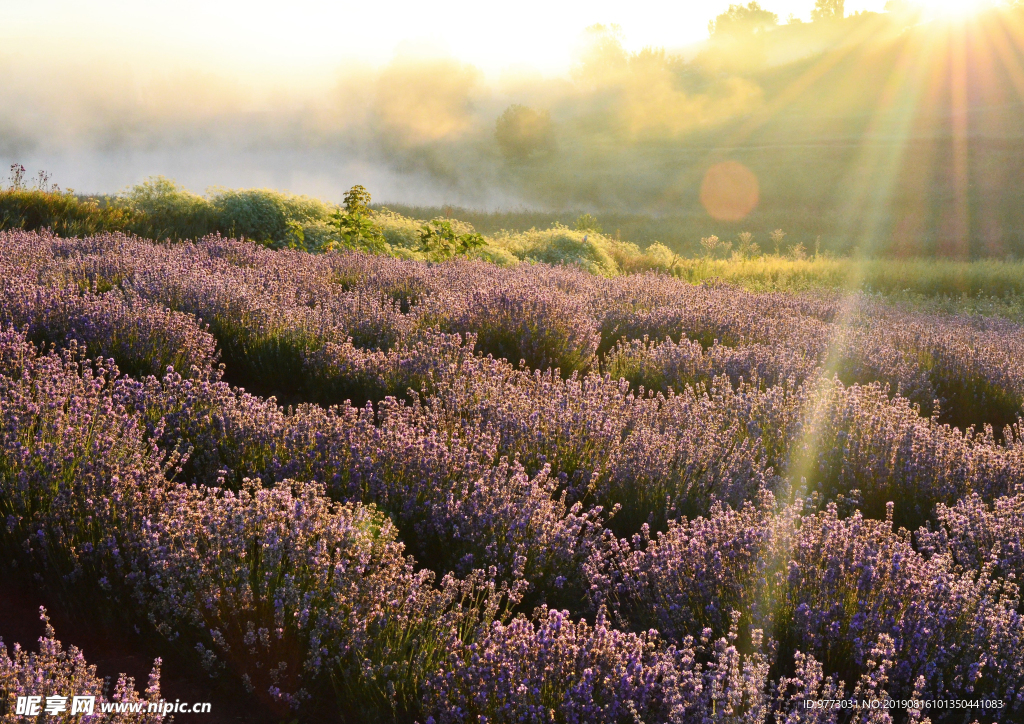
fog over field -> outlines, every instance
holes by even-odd
[[[1024,254],[1024,190],[1010,181],[1024,171],[1023,85],[1020,24],[1010,10],[983,12],[957,22],[897,12],[864,12],[828,22],[787,21],[781,1],[774,20],[763,27],[693,29],[717,5],[657,36],[648,24],[578,26],[560,15],[557,43],[546,24],[529,35],[518,16],[495,40],[493,52],[454,31],[472,21],[454,13],[452,31],[431,37],[372,43],[319,27],[304,44],[299,28],[283,24],[280,47],[249,17],[219,46],[182,24],[182,45],[143,47],[145,36],[62,46],[52,38],[17,36],[0,56],[0,164],[20,163],[82,193],[115,193],[150,176],[163,175],[199,193],[211,187],[269,187],[338,201],[346,188],[365,185],[377,202],[418,206],[632,213],[680,219],[672,233],[654,236],[676,248],[710,234],[784,230],[810,247],[821,237],[825,248],[846,251],[856,248],[954,256]],[[710,169],[731,163],[752,181],[742,214],[718,213],[701,196]],[[536,63],[512,62],[515,28],[523,29],[522,54]],[[651,38],[663,45],[639,46]]]
[[[767,54],[756,48],[706,53],[706,24],[716,8],[674,11],[661,22],[652,10],[623,29],[612,25],[616,12],[599,4],[582,16],[549,11],[544,22],[528,21],[518,39],[491,35],[489,41],[436,31],[425,16],[417,29],[390,18],[391,33],[367,26],[357,39],[294,22],[292,14],[279,17],[280,38],[259,43],[274,20],[259,6],[250,18],[219,17],[215,8],[203,13],[150,16],[143,11],[121,8],[120,25],[90,23],[66,3],[49,3],[63,20],[44,33],[26,9],[8,8],[0,64],[0,161],[49,171],[59,183],[87,193],[110,193],[155,174],[169,176],[198,192],[209,186],[268,186],[333,198],[357,180],[375,189],[378,198],[417,204],[446,202],[479,207],[590,205],[659,204],[655,196],[684,177],[693,159],[664,157],[664,149],[649,146],[708,145],[691,135],[763,109],[766,95],[756,72],[823,50],[834,37],[774,44]],[[505,109],[518,103],[547,118],[517,149],[495,143],[495,122]],[[169,44],[157,25],[176,27],[182,43]],[[781,2],[774,8],[784,20],[788,10],[807,11],[798,3]],[[583,30],[596,19],[605,25]]]

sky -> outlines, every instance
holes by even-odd
[[[529,68],[551,74],[566,71],[583,28],[598,23],[621,25],[627,48],[637,50],[646,46],[676,48],[706,39],[708,21],[728,7],[728,0],[657,0],[565,2],[521,0],[515,3],[482,3],[477,0],[390,0],[386,2],[326,2],[315,0],[165,0],[0,0],[0,38],[7,53],[41,53],[70,60],[97,55],[115,56],[127,61],[162,57],[223,72],[285,74],[299,70],[331,69],[354,60],[378,66],[400,55],[448,55],[473,64],[490,74]],[[791,14],[808,20],[814,0],[765,0],[761,5],[777,13],[783,22]],[[846,12],[883,9],[886,0],[847,0]]]

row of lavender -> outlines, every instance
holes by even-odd
[[[600,369],[657,389],[676,388],[722,374],[773,384],[792,378],[800,382],[822,369],[849,384],[881,381],[922,407],[925,415],[945,411],[954,422],[1001,424],[1014,421],[1024,399],[1024,373],[1019,364],[1024,348],[1024,334],[1018,326],[990,319],[933,317],[900,312],[857,296],[816,298],[744,293],[731,288],[697,287],[660,275],[639,275],[607,280],[575,269],[545,267],[504,269],[480,262],[436,266],[357,254],[314,256],[296,252],[276,253],[256,246],[214,238],[195,245],[161,247],[118,235],[81,240],[12,233],[3,237],[5,276],[24,275],[26,286],[6,291],[15,306],[40,286],[102,291],[119,287],[127,304],[149,306],[154,317],[169,307],[165,344],[152,350],[125,348],[125,371],[143,371],[168,362],[187,373],[190,363],[208,364],[211,351],[207,340],[188,334],[179,312],[205,319],[221,347],[230,376],[257,387],[320,402],[340,402],[351,397],[373,399],[382,392],[405,393],[402,354],[427,330],[476,335],[476,351],[527,363],[532,369],[560,368],[563,374]],[[47,298],[33,320],[41,332],[61,337],[66,301]],[[113,330],[75,330],[96,341]],[[30,320],[22,308],[11,321]]]
[[[1021,331],[981,319],[925,319],[842,302],[689,287],[656,276],[607,281],[548,266],[510,272],[468,263],[432,267],[353,255],[320,257],[269,252],[222,240],[168,248],[118,236],[77,241],[12,233],[3,237],[2,312],[11,329],[1,343],[3,557],[58,591],[83,583],[141,613],[139,621],[216,672],[227,671],[265,699],[311,710],[331,700],[345,717],[432,717],[440,721],[689,721],[840,721],[840,712],[800,709],[803,697],[835,698],[836,693],[1001,700],[978,717],[1012,722],[1024,710],[1019,597],[1024,467],[1020,429],[960,433],[876,385],[848,387],[830,373],[888,382],[909,394],[976,394],[1019,401],[1014,359]],[[224,382],[216,365],[219,346],[228,371],[305,400],[328,401],[357,390],[375,405],[285,409]],[[120,377],[109,362],[83,363],[83,352],[113,357],[136,375]],[[64,347],[63,353],[40,353],[24,336]],[[621,372],[661,391],[647,394],[618,379]],[[168,362],[186,373],[143,376]],[[527,361],[520,366],[480,356],[474,350]]]

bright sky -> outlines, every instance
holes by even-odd
[[[608,0],[561,2],[554,0],[520,0],[515,3],[485,3],[478,0],[405,0],[328,2],[321,0],[164,0],[0,0],[0,51],[27,48],[61,55],[83,53],[116,54],[126,61],[154,54],[175,56],[213,70],[279,70],[331,66],[354,59],[374,64],[386,63],[398,53],[450,54],[493,73],[512,67],[528,66],[551,73],[567,68],[581,30],[594,23],[618,23],[624,30],[627,47],[634,50],[646,46],[677,47],[707,38],[707,22],[729,5],[728,0],[634,0],[630,3]],[[777,13],[783,22],[791,14],[808,20],[814,0],[763,0],[762,6]],[[846,12],[883,9],[886,0],[846,0]],[[926,0],[961,3],[973,0]]]

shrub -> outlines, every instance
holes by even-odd
[[[217,210],[209,201],[179,186],[169,179],[157,176],[131,188],[123,198],[123,206],[131,212],[132,219],[129,230],[146,238],[157,240],[169,239],[176,240],[201,238],[217,231]]]
[[[437,261],[444,261],[459,255],[466,256],[472,251],[485,245],[485,241],[482,235],[473,232],[461,234],[457,234],[450,221],[442,219],[435,219],[422,227],[419,232],[421,249],[431,259]]]
[[[24,344],[24,337],[7,333],[0,342],[9,350],[2,357],[16,359],[20,370],[10,369],[12,376],[0,375],[0,514],[6,522],[0,533],[5,567],[11,565],[48,587],[75,611],[90,594],[89,585],[117,584],[126,562],[124,546],[132,539],[148,510],[159,500],[164,483],[163,466],[172,466],[177,459],[168,459],[147,442],[138,418],[130,414],[114,399],[115,368],[79,361],[74,344],[61,355],[38,355]]]
[[[155,703],[161,701],[160,684],[160,659],[155,660],[144,699],[137,694],[133,678],[120,674],[113,689],[109,691],[109,682],[97,677],[96,666],[87,664],[82,652],[73,645],[66,650],[56,636],[44,609],[40,609],[40,618],[45,622],[45,634],[39,640],[39,653],[29,653],[15,643],[12,657],[0,639],[0,715],[6,721],[12,722],[28,718],[15,714],[17,698],[31,696],[40,697],[39,716],[51,721],[69,722],[82,720],[82,713],[72,714],[75,696],[94,697],[93,714],[87,715],[90,722],[117,724],[156,724],[164,719],[162,713],[136,712],[102,713],[103,704],[117,703],[126,704],[140,702]],[[47,697],[62,697],[63,713],[46,715]]]
[[[608,252],[596,233],[571,230],[563,226],[555,226],[547,230],[532,230],[518,234],[498,235],[496,239],[498,244],[505,247],[519,259],[559,265],[577,265],[589,272],[611,277],[618,273],[618,267]]]
[[[131,224],[134,217],[130,210],[113,205],[101,206],[94,201],[80,198],[69,192],[20,189],[0,190],[0,230],[9,229],[41,230],[46,228],[62,236],[84,236],[109,231],[119,231]]]
[[[171,366],[187,375],[208,373],[217,359],[216,340],[191,315],[172,311],[141,299],[136,295],[115,290],[99,295],[89,291],[82,293],[75,287],[44,287],[35,285],[12,273],[0,283],[0,324],[8,324],[27,331],[29,339],[37,343],[64,347],[74,340],[83,354],[92,357],[113,358],[122,372],[133,375],[162,374]]]
[[[243,237],[260,243],[267,244],[284,240],[288,233],[288,222],[294,220],[287,207],[283,195],[272,191],[271,190],[219,190],[213,196],[211,203],[216,219],[217,230],[232,238]],[[315,217],[307,220],[320,220]]]
[[[695,286],[662,274],[601,277],[573,267],[525,264],[507,270],[467,259],[436,263],[356,253],[312,254],[211,237],[184,244],[158,244],[114,233],[78,240],[16,229],[0,233],[0,318],[23,328],[0,327],[0,563],[11,580],[41,586],[75,612],[116,616],[160,632],[196,662],[247,681],[259,699],[287,716],[365,721],[577,720],[845,722],[845,714],[801,709],[802,697],[1003,698],[1003,710],[976,712],[985,721],[1019,720],[1024,625],[1019,598],[1022,428],[1011,415],[1024,397],[1024,331],[1008,320],[920,313],[861,295],[751,293],[718,281]],[[619,271],[636,262],[638,249],[588,233]],[[241,379],[287,395],[288,408],[235,386]],[[773,258],[736,264],[766,274],[799,266]],[[957,418],[1005,427],[953,428]],[[389,216],[396,237],[416,228]],[[880,724],[889,713],[867,712],[857,720]],[[226,367],[215,366],[213,339],[225,352]]]
[[[937,530],[921,529],[917,534],[919,546],[933,555],[948,553],[956,564],[970,570],[981,570],[990,566],[993,576],[1019,582],[1024,576],[1024,537],[1020,529],[1024,522],[1024,494],[1018,491],[1015,495],[996,498],[991,505],[985,503],[981,496],[975,493],[959,500],[952,506],[940,504],[936,508]]]
[[[834,505],[816,514],[801,513],[802,501],[778,511],[769,496],[739,512],[719,507],[708,517],[675,524],[657,538],[639,537],[630,545],[623,540],[618,551],[595,559],[589,569],[600,601],[610,601],[621,623],[635,630],[656,625],[670,641],[683,645],[703,626],[706,637],[724,628],[730,616],[758,629],[772,631],[776,641],[774,671],[788,671],[794,659],[799,667],[813,659],[817,681],[842,692],[843,684],[882,674],[894,698],[917,696],[957,696],[957,692],[997,698],[1012,696],[1020,676],[1011,672],[1021,656],[1011,648],[1024,634],[1015,587],[1007,588],[983,572],[954,570],[944,554],[927,559],[912,548],[908,532],[895,532],[890,521],[867,520],[857,513],[842,519]],[[995,720],[1014,720],[1011,711],[991,711]],[[793,682],[780,679],[782,690]],[[880,656],[888,662],[879,670]]]
[[[337,230],[340,244],[348,249],[359,249],[379,253],[389,251],[383,232],[377,223],[369,206],[372,197],[363,186],[355,185],[345,195],[345,211],[338,210],[333,213],[330,220]]]
[[[434,384],[445,376],[461,368],[463,361],[472,356],[475,342],[473,335],[467,335],[465,342],[459,334],[445,334],[429,329],[405,339],[395,349],[384,352],[377,350],[367,351],[356,347],[350,338],[341,343],[329,342],[320,349],[305,354],[304,373],[307,377],[305,392],[306,398],[326,404],[337,404],[347,400],[360,407],[369,402],[376,402],[388,396],[405,397],[411,389],[413,394],[431,391]]]
[[[827,501],[856,490],[860,508],[870,517],[883,518],[887,502],[895,502],[897,522],[915,529],[927,519],[937,503],[951,504],[977,487],[993,494],[1011,484],[1016,458],[1012,448],[986,447],[983,459],[972,452],[981,440],[919,415],[904,398],[889,399],[877,385],[845,388],[836,381],[824,380],[802,394],[807,396],[801,412],[792,424],[789,474],[806,477],[807,484]]]
[[[603,230],[598,223],[596,218],[595,218],[587,212],[577,217],[573,227],[578,231],[583,231],[592,232],[600,234]]]
[[[771,413],[757,408],[772,408],[779,404],[779,399],[761,397],[751,390],[741,389],[735,393],[725,384],[721,387],[686,389],[678,396],[672,395],[660,404],[655,419],[632,427],[605,478],[594,483],[596,500],[608,508],[616,506],[622,509],[612,521],[612,527],[621,534],[635,534],[645,523],[662,530],[672,519],[704,514],[718,501],[738,507],[754,496],[761,487],[774,485],[774,477],[757,424],[759,416],[771,417]]]
[[[525,285],[505,284],[496,288],[471,292],[468,298],[455,299],[452,295],[440,296],[421,306],[417,313],[424,325],[437,322],[444,331],[476,334],[478,351],[517,363],[522,360],[535,369],[558,368],[564,374],[588,370],[593,363],[599,340],[595,326],[583,312],[583,302],[575,296]]]
[[[322,496],[320,486],[285,481],[268,490],[248,483],[240,492],[180,487],[169,491],[167,501],[151,526],[141,553],[145,565],[135,577],[136,599],[148,613],[151,623],[163,636],[194,648],[207,670],[214,673],[225,667],[263,700],[283,711],[309,703],[311,697],[333,687],[342,718],[396,716],[414,705],[420,683],[459,637],[463,589],[451,580],[441,590],[432,588],[430,572],[414,572],[390,522],[373,509],[357,505],[336,506]]]
[[[734,387],[744,382],[757,386],[774,387],[788,383],[801,384],[819,369],[817,362],[813,357],[786,347],[766,345],[758,343],[736,347],[727,347],[716,343],[706,351],[697,343],[681,337],[678,344],[670,338],[661,343],[650,342],[646,337],[642,340],[621,340],[604,358],[604,369],[614,378],[625,378],[634,386],[666,393],[670,390],[681,392],[687,387],[710,382],[720,376],[727,376]]]
[[[622,540],[609,549],[596,551],[587,566],[597,605],[611,605],[620,623],[637,632],[655,628],[670,641],[681,642],[687,637],[700,637],[706,628],[713,635],[723,636],[730,628],[732,611],[739,611],[749,618],[764,603],[761,579],[772,580],[773,570],[781,563],[772,561],[770,552],[774,537],[776,502],[770,491],[762,489],[756,499],[735,510],[719,504],[713,507],[707,516],[670,522],[666,530],[653,537],[647,526],[633,542]]]
[[[453,652],[444,669],[429,682],[425,706],[441,724],[477,721],[516,722],[600,722],[610,724],[625,721],[664,722],[716,719],[733,723],[760,721],[766,713],[765,686],[768,668],[760,652],[744,658],[736,649],[736,632],[715,642],[689,640],[678,649],[665,649],[654,632],[631,634],[615,630],[605,616],[599,615],[593,626],[584,621],[574,622],[566,612],[541,608],[532,622],[520,617],[506,625],[496,622],[478,642]],[[760,646],[760,631],[754,637]]]

